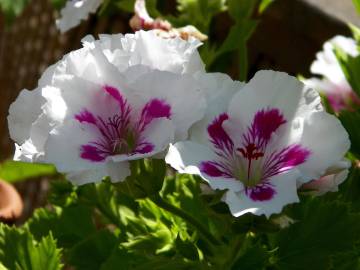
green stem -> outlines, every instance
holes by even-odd
[[[152,196],[151,199],[156,205],[165,210],[171,213],[180,217],[185,220],[198,230],[209,242],[215,245],[221,245],[221,242],[212,235],[201,223],[190,215],[179,208],[170,204],[164,200],[163,200],[159,194]]]
[[[245,240],[246,236],[242,235],[238,235],[235,239],[233,245],[231,246],[233,246],[231,250],[228,262],[228,269],[232,269],[232,268],[234,264],[237,260],[241,251],[241,248]],[[227,269],[226,267],[225,269]]]

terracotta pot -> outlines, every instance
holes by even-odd
[[[0,180],[0,220],[7,222],[11,222],[15,220],[21,216],[23,209],[23,203],[21,198],[19,194],[15,188],[10,184],[4,181]]]

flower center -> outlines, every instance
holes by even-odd
[[[240,156],[237,155],[238,162],[237,162],[239,166],[236,166],[235,173],[236,178],[240,180],[246,186],[252,187],[256,185],[262,181],[261,159],[264,155],[257,146],[253,143],[249,143],[244,147],[236,149],[242,155]]]

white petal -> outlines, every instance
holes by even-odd
[[[229,189],[233,191],[237,191],[242,190],[243,186],[241,182],[237,180],[229,178],[215,177],[210,177],[200,172],[200,166],[201,162],[206,161],[210,161],[217,160],[217,157],[212,150],[207,147],[200,144],[195,143],[191,141],[186,141],[182,142],[179,142],[173,145],[170,145],[168,153],[165,158],[166,163],[171,166],[180,173],[183,173],[199,175],[205,180],[206,180],[213,189]]]
[[[111,162],[111,161],[104,164],[100,166],[95,167],[97,168],[80,171],[72,172],[66,174],[67,178],[75,185],[81,185],[89,183],[94,183],[101,182],[104,177],[109,176],[112,182],[117,182],[125,180],[126,177],[130,175],[129,162]]]
[[[98,167],[102,167],[104,162],[94,162],[81,158],[81,146],[93,141],[96,140],[96,133],[92,133],[75,120],[69,120],[51,131],[45,146],[45,162],[54,164],[57,168],[59,172],[65,172],[80,171],[92,169],[96,169]]]
[[[145,130],[143,133],[144,142],[151,143],[154,147],[153,151],[143,154],[139,153],[132,155],[123,155],[125,154],[119,155],[111,156],[111,161],[118,162],[128,160],[135,160],[144,158],[152,156],[165,150],[172,141],[173,143],[174,133],[174,126],[171,120],[164,118],[159,118],[153,120]]]
[[[236,94],[234,96],[229,106],[229,113],[231,120],[236,122],[246,127],[251,123],[256,112],[262,109],[271,108],[277,108],[284,115],[285,119],[290,120],[298,113],[322,110],[319,96],[315,91],[308,88],[294,77],[290,76],[285,73],[267,70],[257,72],[253,78]]]
[[[296,182],[296,173],[292,172],[276,176],[271,179],[271,183],[276,193],[272,199],[267,201],[254,201],[247,196],[244,191],[235,192],[229,191],[224,195],[224,200],[228,205],[232,214],[237,217],[238,217],[247,213],[252,213],[256,215],[260,215],[265,214],[266,217],[270,217],[270,215],[281,212],[285,205],[300,201],[297,195]]]
[[[349,171],[349,170],[345,169],[337,173],[324,176],[316,180],[314,180],[303,185],[303,188],[312,190],[311,193],[317,196],[320,196],[328,192],[337,192],[338,190],[338,186],[345,181],[348,175]]]
[[[154,70],[139,77],[138,80],[129,85],[146,100],[149,100],[154,97],[165,100],[171,107],[171,119],[175,126],[175,140],[182,140],[187,138],[188,134],[188,129],[197,121],[203,118],[205,110],[205,100],[196,81],[190,75],[179,75],[168,72]]]
[[[200,70],[204,71],[204,65],[201,60],[197,49],[202,43],[195,39],[191,39],[188,41],[183,40],[180,38],[168,39],[164,39],[156,35],[156,31],[139,31],[134,34],[126,34],[122,41],[123,46],[123,50],[129,54],[129,66],[137,65],[139,64],[149,66],[152,68],[177,73],[192,73]],[[120,67],[123,65],[117,65]]]
[[[61,15],[60,19],[55,22],[59,30],[63,33],[76,26],[80,23],[80,21],[87,18],[89,14],[95,12],[102,2],[102,0],[83,0],[73,1],[69,0],[66,4],[64,8],[60,11]]]
[[[317,58],[312,64],[310,69],[312,73],[322,75],[332,82],[336,84],[342,81],[346,80],[344,74],[338,61],[335,55],[334,50],[335,46],[340,48],[346,53],[354,57],[358,55],[358,52],[356,42],[352,38],[348,38],[341,36],[336,36],[323,44],[323,51],[317,53],[316,58]]]
[[[128,175],[129,176],[131,174],[128,162],[107,162],[106,165],[107,171],[107,175],[110,176],[112,182],[117,182],[124,181]]]
[[[74,185],[83,185],[89,183],[96,183],[101,182],[104,177],[107,176],[107,170],[105,164],[101,167],[97,167],[96,169],[91,169],[73,172],[67,173],[66,176]]]
[[[225,112],[227,112],[229,103],[236,92],[237,93],[244,85],[244,83],[237,81],[233,81],[228,75],[220,73],[204,73],[200,72],[196,74],[197,81],[201,84],[200,85],[201,90],[205,97],[207,105],[206,108],[205,115],[202,120],[199,121],[192,126],[190,132],[191,140],[205,144],[209,144],[207,129],[208,125],[214,120],[214,118]]]
[[[9,114],[7,118],[9,127],[10,137],[19,144],[24,143],[30,136],[30,132],[32,124],[39,116],[41,112],[41,106],[45,101],[41,96],[41,92],[39,88],[31,91],[25,89],[21,91],[19,95],[15,101],[11,105],[9,109]]]
[[[318,112],[312,114],[304,120],[303,127],[303,134],[301,135],[300,144],[311,151],[309,159],[303,164],[298,167],[303,177],[303,182],[305,182],[319,178],[324,174],[326,170],[334,164],[343,159],[350,146],[350,142],[346,131],[337,118],[325,112]]]

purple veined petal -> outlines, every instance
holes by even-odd
[[[125,98],[117,88],[111,86],[105,85],[103,88],[105,92],[106,92],[118,102],[120,107],[120,111],[123,116],[124,117],[130,114],[131,109],[127,102],[126,98]]]
[[[286,123],[286,121],[284,117],[278,109],[271,108],[273,109],[267,108],[269,109],[263,109],[257,112],[254,117],[253,121],[246,134],[243,135],[245,144],[249,144],[254,143],[259,149],[263,149],[267,144],[270,140],[272,134],[282,125]]]
[[[209,161],[205,161],[200,163],[200,171],[203,173],[207,174],[208,176],[215,177],[219,177],[232,178],[232,176],[231,172],[226,166],[226,165],[219,163],[221,162]]]
[[[271,153],[266,159],[263,166],[265,172],[263,176],[264,179],[267,179],[273,176],[290,170],[295,167],[304,163],[308,159],[311,154],[310,150],[307,149],[298,144],[296,144],[291,146],[287,147],[280,151]]]
[[[93,162],[99,162],[104,161],[108,153],[105,153],[97,147],[89,144],[85,145],[82,145],[81,148],[81,155],[80,153],[81,158],[92,161]]]
[[[207,130],[210,137],[211,142],[217,150],[217,154],[224,157],[230,155],[228,154],[233,152],[234,144],[232,140],[222,126],[223,122],[229,119],[229,117],[225,112],[214,119],[212,123],[208,126]]]
[[[149,153],[153,151],[155,147],[153,144],[147,142],[143,142],[143,143],[138,144],[136,148],[131,154],[145,154]]]
[[[171,116],[171,106],[163,100],[155,98],[147,102],[143,108],[141,113],[141,117],[139,123],[139,131],[142,132],[151,121],[157,118],[159,118],[164,117],[169,119]]]
[[[81,113],[75,115],[75,119],[77,120],[81,123],[85,122],[87,123],[96,125],[97,123],[96,117],[89,111],[86,109],[82,110],[84,111],[79,112]]]
[[[251,199],[254,201],[268,201],[272,199],[276,193],[276,191],[273,186],[269,183],[263,183],[254,187],[247,187],[245,190],[246,195]]]

